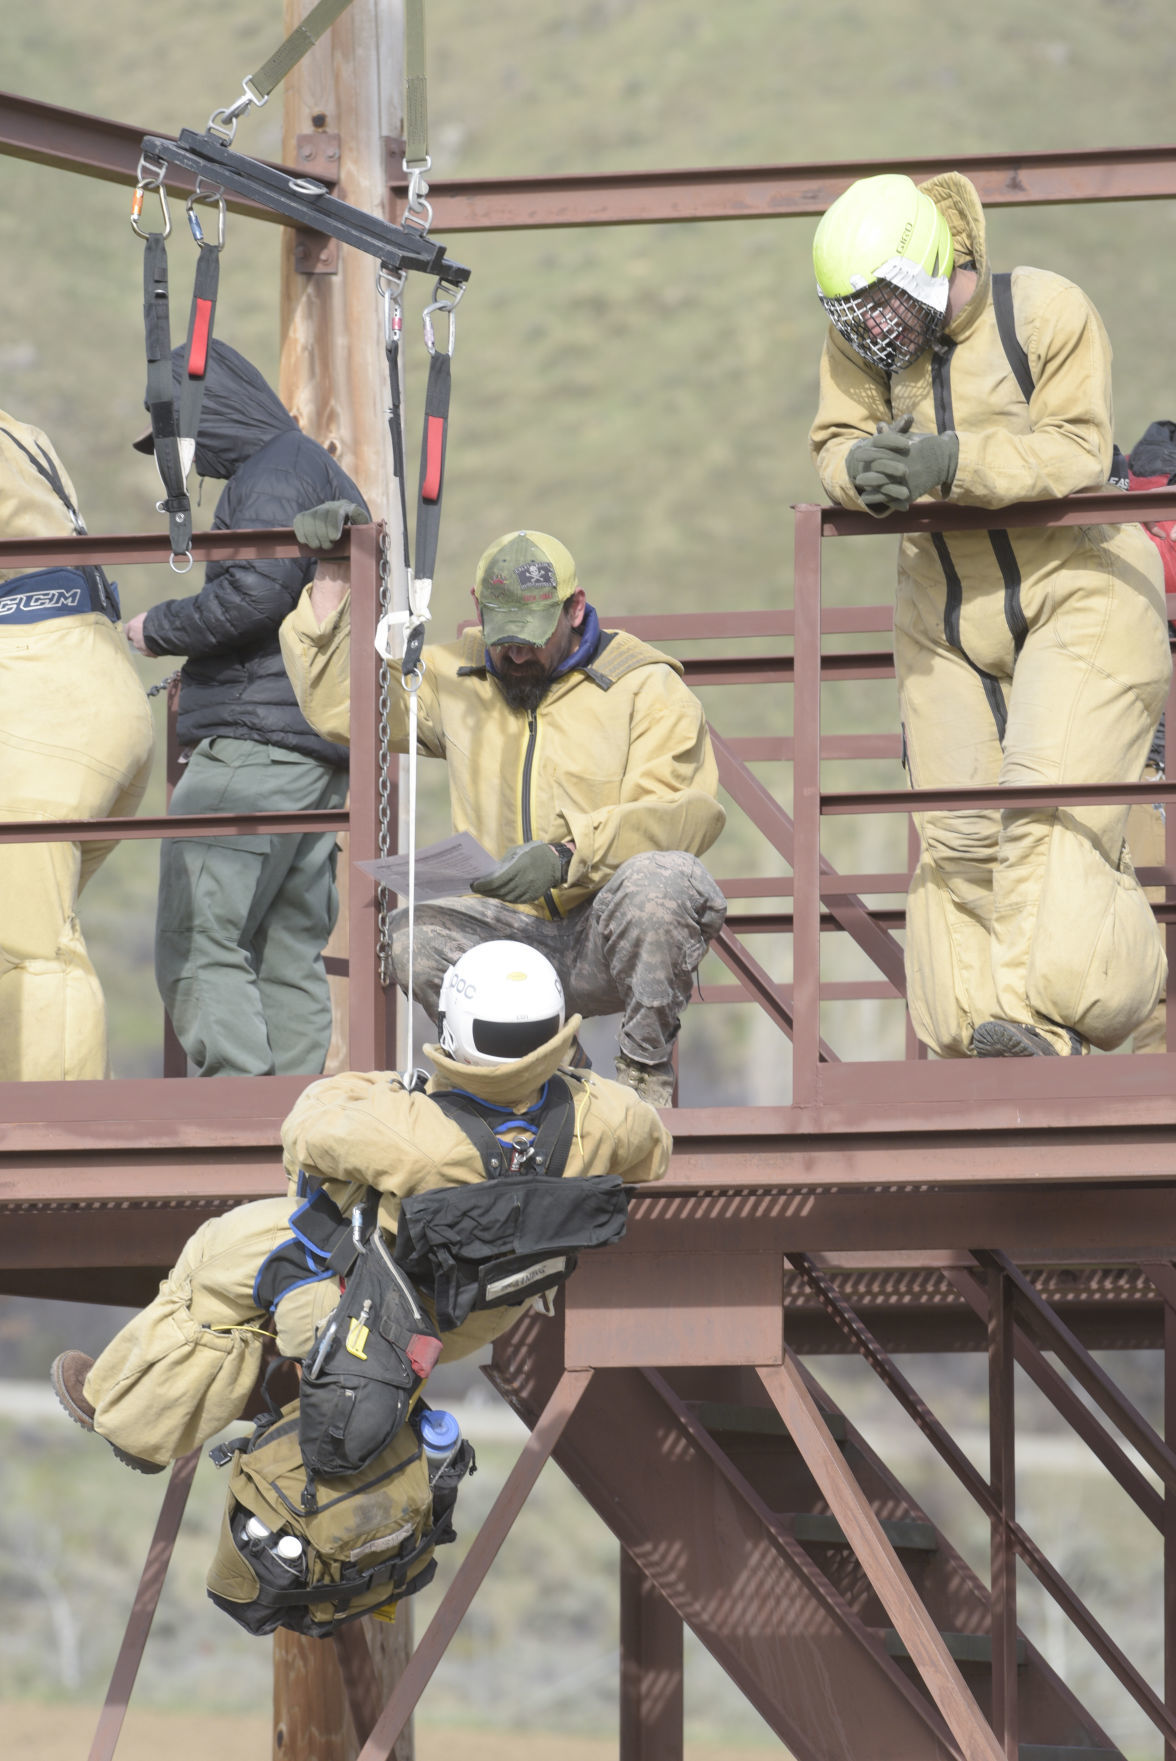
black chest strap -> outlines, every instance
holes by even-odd
[[[492,1180],[514,1174],[560,1178],[566,1166],[575,1128],[575,1104],[570,1088],[562,1076],[551,1076],[538,1103],[524,1114],[487,1104],[465,1091],[441,1091],[428,1097],[465,1132],[478,1152],[486,1178]],[[530,1142],[504,1143],[496,1134],[493,1122],[497,1116],[501,1130],[507,1122],[518,1120],[535,1131]]]

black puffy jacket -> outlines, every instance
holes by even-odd
[[[142,637],[152,653],[188,656],[182,671],[177,731],[186,746],[213,736],[228,736],[281,746],[345,768],[348,751],[321,738],[301,714],[282,662],[277,631],[316,571],[313,559],[297,558],[209,563],[201,591],[189,597],[161,602],[146,613]],[[228,480],[214,512],[214,529],[288,528],[296,514],[324,501],[343,500],[366,505],[354,483],[319,443],[304,435],[260,373],[234,349],[212,341],[194,463],[199,475]],[[172,351],[178,396],[184,349]]]

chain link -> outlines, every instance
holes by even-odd
[[[392,803],[390,726],[391,688],[388,663],[380,660],[379,719],[378,837],[379,857],[386,857],[392,853]],[[377,947],[380,982],[386,991],[394,982],[390,928],[391,893],[381,885],[378,890],[378,936]],[[385,525],[381,538],[380,555],[380,612],[383,617],[392,610],[392,568],[387,526]]]

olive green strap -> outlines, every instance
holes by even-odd
[[[308,15],[259,69],[245,82],[247,92],[251,86],[263,101],[349,6],[352,0],[319,0]]]
[[[405,65],[406,85],[404,165],[406,170],[428,167],[427,91],[424,0],[405,0]]]

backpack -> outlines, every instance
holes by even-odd
[[[305,1509],[314,1509],[316,1476],[333,1477],[362,1472],[380,1453],[406,1422],[414,1398],[440,1356],[441,1341],[406,1274],[394,1263],[377,1221],[378,1193],[370,1193],[348,1223],[327,1195],[319,1191],[292,1215],[293,1238],[270,1254],[259,1269],[253,1289],[259,1306],[270,1310],[298,1284],[331,1276],[345,1280],[340,1299],[302,1363],[299,1408],[299,1437],[306,1478],[302,1499]]]
[[[576,1267],[579,1251],[614,1242],[626,1233],[627,1195],[619,1175],[562,1179],[574,1131],[574,1105],[567,1081],[553,1075],[534,1106],[524,1116],[454,1089],[429,1097],[467,1133],[481,1157],[486,1182],[445,1188],[413,1195],[401,1201],[394,1258],[411,1280],[431,1296],[442,1333],[459,1327],[474,1310],[521,1303],[561,1285]],[[507,1142],[498,1134],[523,1124],[533,1132],[529,1142]]]
[[[420,1402],[413,1416],[360,1472],[334,1477],[309,1510],[302,1503],[306,1477],[299,1437],[299,1401],[278,1409],[271,1407],[256,1423],[253,1433],[218,1446],[209,1453],[218,1466],[232,1464],[220,1537],[207,1578],[208,1597],[249,1632],[263,1636],[281,1626],[310,1637],[326,1637],[338,1627],[417,1592],[433,1580],[435,1547],[456,1539],[451,1520],[460,1480],[477,1467],[472,1446],[465,1439],[432,1481],[416,1425],[427,1408]]]

